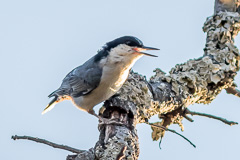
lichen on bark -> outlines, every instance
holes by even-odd
[[[212,102],[221,91],[225,89],[228,93],[240,97],[240,92],[236,87],[238,86],[234,83],[234,79],[239,69],[239,63],[240,57],[238,49],[234,45],[234,39],[240,30],[240,0],[215,0],[214,15],[208,18],[204,24],[203,31],[207,33],[206,43],[203,56],[195,59],[191,59],[182,64],[178,64],[167,74],[158,68],[154,70],[155,74],[148,81],[145,76],[132,71],[127,80],[120,90],[115,95],[105,102],[103,107],[99,110],[99,115],[108,121],[100,122],[98,127],[100,134],[99,139],[94,148],[92,148],[86,151],[77,149],[64,145],[56,144],[46,140],[35,137],[14,135],[11,139],[26,139],[45,144],[57,148],[67,150],[77,154],[68,156],[66,160],[137,160],[139,156],[139,145],[136,127],[137,123],[145,123],[152,125],[152,139],[156,141],[163,137],[166,131],[170,131],[179,135],[189,142],[195,147],[188,139],[175,131],[167,128],[172,124],[178,124],[183,132],[184,128],[182,121],[185,118],[193,123],[193,120],[188,115],[195,115],[202,116],[219,120],[228,125],[234,125],[239,123],[233,121],[229,121],[223,118],[208,114],[191,111],[188,108],[189,105],[197,103],[208,104]],[[153,115],[158,115],[160,122],[149,123],[148,121]]]
[[[240,57],[238,49],[234,45],[234,37],[238,34],[240,26],[240,15],[236,12],[220,12],[215,15],[208,18],[203,27],[203,31],[207,33],[207,38],[206,45],[204,49],[204,55],[196,59],[189,60],[185,63],[176,65],[168,74],[165,73],[159,69],[155,69],[155,75],[151,77],[149,81],[143,76],[132,71],[127,81],[116,95],[106,102],[100,113],[108,119],[107,113],[111,113],[115,110],[121,109],[131,120],[131,128],[127,124],[124,129],[118,130],[123,136],[122,138],[118,133],[112,135],[113,137],[100,148],[102,155],[97,157],[101,159],[114,159],[123,145],[127,145],[126,140],[124,144],[124,137],[132,142],[128,142],[129,150],[126,151],[124,159],[138,159],[138,154],[127,154],[133,151],[139,151],[135,128],[136,124],[145,122],[153,116],[157,114],[160,120],[160,122],[153,123],[167,127],[168,127],[172,124],[178,124],[183,131],[184,129],[182,122],[187,107],[192,104],[197,103],[207,104],[211,103],[222,90],[234,86],[234,78],[239,68],[239,61]],[[152,127],[153,131],[152,136],[153,140],[157,140],[164,136],[164,130],[154,127]],[[120,126],[115,126],[115,131]],[[132,140],[128,139],[133,136]],[[118,143],[121,145],[113,145]],[[98,148],[95,148],[98,153]],[[105,145],[106,149],[103,149]],[[108,151],[114,151],[114,153]]]

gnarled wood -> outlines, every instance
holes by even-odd
[[[136,73],[132,72],[127,81],[118,93],[118,95],[107,101],[101,111],[103,115],[115,110],[121,109],[127,113],[127,124],[130,124],[130,129],[126,126],[107,126],[103,127],[100,135],[100,139],[95,148],[96,155],[96,159],[114,159],[121,149],[123,145],[128,144],[124,159],[138,159],[139,150],[135,127],[137,123],[145,123],[145,121],[157,113],[161,121],[157,123],[167,128],[172,124],[178,124],[183,129],[182,121],[184,117],[186,117],[185,111],[188,106],[195,103],[201,103],[206,104],[211,103],[222,90],[232,86],[237,72],[239,69],[239,54],[238,50],[234,45],[234,37],[239,33],[240,17],[237,11],[236,3],[223,4],[222,1],[216,1],[215,10],[215,15],[207,19],[204,25],[203,29],[207,34],[206,46],[202,57],[192,60],[190,60],[183,64],[177,65],[167,74],[158,69],[155,70],[155,75],[148,81],[142,76]],[[165,135],[163,130],[156,132],[155,131],[154,127],[153,130],[154,134],[152,139],[157,140]],[[103,142],[104,137],[109,137],[104,130],[108,130],[109,127],[114,131],[108,140]],[[110,116],[105,116],[103,117],[107,118]],[[229,11],[227,12],[220,12],[222,11]]]
[[[99,123],[99,128],[100,134],[99,139],[94,148],[88,151],[84,151],[76,155],[69,155],[66,160],[137,160],[139,155],[139,146],[136,125],[139,123],[149,123],[148,120],[154,115],[158,115],[160,121],[153,123],[167,128],[172,124],[178,124],[183,131],[182,120],[185,118],[192,122],[194,121],[186,114],[201,115],[217,119],[229,124],[236,124],[236,122],[228,121],[219,117],[188,111],[187,107],[192,104],[198,103],[207,104],[211,103],[221,91],[225,89],[229,93],[239,96],[239,92],[234,83],[234,79],[239,69],[239,63],[240,57],[238,49],[234,45],[234,39],[237,35],[240,29],[239,0],[215,0],[214,16],[207,18],[202,30],[207,33],[206,43],[203,56],[196,59],[189,60],[185,63],[177,65],[167,74],[159,69],[155,69],[155,75],[151,77],[149,81],[143,76],[137,73],[131,72],[128,79],[118,93],[113,97],[105,102],[100,111],[99,115],[110,120],[108,124]],[[152,135],[153,140],[158,140],[164,136],[165,131],[156,127],[152,127],[153,132]]]

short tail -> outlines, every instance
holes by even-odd
[[[52,100],[47,106],[42,113],[42,115],[46,113],[52,109],[54,108],[54,107],[57,103],[58,96],[55,96],[53,100],[52,98]]]

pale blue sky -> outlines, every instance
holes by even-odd
[[[65,75],[75,67],[80,65],[96,53],[104,43],[124,35],[133,35],[142,40],[145,45],[160,48],[158,58],[144,57],[135,64],[134,70],[149,77],[153,75],[152,70],[158,67],[167,72],[177,63],[182,63],[189,59],[200,57],[203,53],[206,35],[202,31],[202,27],[207,17],[213,15],[214,0],[186,0],[182,1],[176,0],[169,1],[159,0],[123,0],[119,1],[107,0],[96,1],[64,0],[43,0],[39,1],[27,0],[1,0],[0,5],[0,62],[1,78],[0,95],[1,99],[0,116],[0,159],[9,160],[41,160],[46,159],[65,160],[69,152],[52,148],[48,146],[28,141],[14,141],[10,139],[12,135],[27,135],[40,137],[60,144],[64,144],[81,149],[88,149],[94,146],[98,138],[97,118],[77,109],[69,102],[63,102],[59,104],[50,112],[43,116],[40,114],[50,100],[46,96],[58,87]],[[182,133],[198,146],[195,149],[177,135],[168,132],[162,142],[162,151],[158,147],[158,142],[151,141],[151,128],[143,123],[137,126],[140,144],[140,160],[155,159],[167,159],[172,160],[177,158],[187,160],[211,160],[215,159],[222,160],[239,160],[240,130],[239,126],[230,127],[218,121],[200,117],[193,117],[196,122],[192,123],[184,120],[185,131]],[[224,117],[228,119],[240,122],[240,99],[226,94],[224,90],[210,105],[198,105],[190,106],[191,109]],[[177,126],[170,126],[174,129],[181,131]],[[235,44],[240,48],[238,37]],[[237,76],[236,81],[239,85],[240,76]]]

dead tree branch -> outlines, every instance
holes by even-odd
[[[239,123],[232,121],[230,121],[226,119],[212,115],[198,112],[191,111],[188,109],[187,108],[185,113],[188,114],[189,114],[193,116],[195,115],[202,116],[218,120],[222,121],[222,122],[231,126],[233,125],[237,125]]]
[[[186,115],[185,113],[183,116],[183,117],[189,121],[192,122],[194,122],[194,120]]]
[[[240,98],[240,92],[237,88],[236,90],[236,87],[230,87],[226,89],[225,89],[228,94],[232,94]]]
[[[55,148],[66,150],[74,153],[79,153],[77,154],[84,152],[84,150],[81,150],[70,147],[65,145],[61,145],[48,141],[44,139],[37,138],[37,137],[24,136],[20,136],[14,135],[16,136],[12,136],[13,141],[14,140],[17,140],[22,139],[29,140],[39,143],[45,144]]]
[[[190,121],[194,121],[186,115],[184,116],[183,112],[189,105],[197,103],[208,104],[212,102],[222,90],[228,88],[233,85],[236,74],[239,69],[239,62],[240,58],[238,49],[234,45],[234,40],[240,29],[240,17],[236,10],[235,2],[226,4],[216,0],[216,14],[206,20],[203,29],[207,34],[206,46],[202,57],[196,59],[190,60],[185,63],[177,65],[167,74],[159,69],[155,69],[155,74],[149,81],[143,76],[137,73],[132,72],[129,76],[128,80],[120,90],[117,95],[106,102],[100,113],[103,117],[108,118],[112,112],[120,110],[125,112],[127,116],[127,123],[130,127],[128,129],[124,128],[124,130],[131,134],[123,134],[119,137],[118,135],[123,131],[119,129],[119,126],[107,126],[100,131],[100,137],[110,137],[104,143],[104,138],[101,138],[95,147],[97,152],[96,157],[102,160],[105,159],[114,159],[115,155],[109,156],[109,153],[119,153],[122,147],[114,145],[120,143],[121,145],[128,144],[127,153],[130,153],[134,151],[134,154],[125,155],[124,160],[129,158],[136,160],[138,159],[138,140],[135,136],[135,126],[139,123],[146,123],[152,116],[157,114],[160,119],[159,125],[167,128],[172,124],[178,124],[183,129],[182,121],[184,117]],[[156,127],[152,127],[154,134],[152,134],[152,139],[157,140],[163,137],[165,130],[160,130]],[[218,119],[228,124],[236,124],[236,122],[230,122],[218,117]],[[123,138],[134,137],[133,139],[129,141]],[[106,150],[101,149],[103,144]],[[217,118],[213,116],[210,118]]]
[[[152,136],[153,140],[158,140],[164,136],[165,130],[170,131],[179,135],[185,139],[194,146],[188,139],[175,131],[167,128],[172,124],[178,124],[182,130],[184,129],[182,121],[185,118],[192,122],[194,121],[184,113],[188,106],[196,103],[201,104],[209,104],[215,99],[222,90],[226,89],[227,92],[239,95],[239,91],[232,88],[236,74],[239,70],[239,65],[240,57],[238,49],[234,44],[234,39],[240,30],[239,0],[215,0],[215,14],[207,19],[203,27],[203,31],[207,33],[206,43],[203,56],[196,59],[192,59],[182,64],[178,64],[167,74],[160,69],[155,69],[155,75],[151,77],[149,81],[143,76],[137,73],[131,72],[128,79],[116,95],[105,102],[99,113],[103,118],[111,119],[115,123],[98,125],[100,134],[99,139],[94,148],[94,151],[85,152],[75,155],[68,156],[67,160],[104,160],[108,159],[137,160],[139,155],[139,146],[136,125],[139,123],[146,123],[153,115],[158,115],[160,121],[155,123],[158,125],[152,128],[153,132]],[[196,112],[188,111],[187,114],[203,116],[219,120],[230,125],[238,124],[216,116]],[[166,128],[159,129],[159,125]],[[123,145],[125,147],[123,152]]]
[[[156,124],[146,122],[146,124],[148,124],[154,127],[159,128],[166,131],[169,131],[176,134],[180,136],[190,143],[195,149],[196,147],[196,145],[194,144],[187,138],[181,134],[177,132],[174,130],[167,128],[163,126],[155,125]]]

